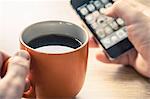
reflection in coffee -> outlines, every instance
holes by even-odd
[[[68,36],[60,35],[54,35],[50,34],[52,35],[47,35],[38,37],[32,40],[28,43],[28,47],[29,46],[33,48],[38,51],[48,53],[62,53],[70,51],[72,51],[72,50],[77,48],[81,46],[82,44],[79,40]]]

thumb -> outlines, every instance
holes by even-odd
[[[117,1],[110,7],[105,10],[104,14],[108,16],[110,16],[116,18],[120,17],[121,18],[125,21],[126,25],[129,25],[138,21],[139,18],[136,17],[141,16],[141,12],[139,11],[137,6],[135,5],[137,5],[136,2],[132,3],[134,2],[127,0],[129,1],[123,0],[119,0]]]
[[[24,92],[25,83],[25,79],[27,75],[29,70],[30,60],[30,55],[28,54],[29,53],[23,50],[22,50],[18,52],[15,55],[9,59],[8,64],[8,70],[5,77],[4,76],[3,81],[5,81],[8,86],[6,86],[10,89],[7,92],[9,93],[7,94],[11,99],[11,97],[16,98],[21,98],[22,96],[23,90]]]

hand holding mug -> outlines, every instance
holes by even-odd
[[[7,65],[4,65],[2,71],[3,71],[1,75],[3,76],[5,75],[5,71],[7,70],[6,76],[4,77],[2,81],[4,82],[6,78],[12,79],[12,84],[9,85],[17,84],[18,87],[14,87],[14,91],[9,87],[11,92],[12,90],[14,94],[14,96],[12,97],[21,98],[22,94],[26,97],[31,98],[45,99],[53,97],[73,97],[77,95],[81,88],[83,84],[86,72],[88,52],[88,36],[86,32],[81,28],[74,24],[66,22],[60,21],[46,21],[44,22],[40,22],[32,25],[28,27],[24,30],[20,36],[20,48],[24,50],[28,51],[31,56],[31,65],[29,58],[30,60],[29,55],[24,54],[29,57],[23,58],[18,58],[20,54],[16,54],[17,56],[11,58],[7,61],[8,65],[8,71],[7,68],[6,70]],[[28,82],[26,82],[26,86],[27,85],[29,84],[28,89],[27,91],[23,93],[23,91],[25,84],[25,78],[28,72],[29,67],[29,63],[30,64],[31,66],[28,78]],[[24,71],[20,70],[22,69],[17,69],[16,66],[20,66],[22,67]],[[2,94],[2,96],[6,96],[6,94]],[[11,82],[9,80],[6,84]],[[24,67],[28,66],[28,68]],[[7,95],[10,97],[12,96]],[[21,95],[19,96],[16,95]]]
[[[0,99],[21,99],[22,96],[24,91],[25,84],[25,80],[27,75],[29,71],[30,63],[30,54],[29,56],[28,52],[22,50],[18,52],[13,56],[9,58],[9,56],[2,52],[0,52],[0,66],[1,72],[0,77],[5,76],[2,78],[0,78]],[[3,69],[7,69],[3,66],[5,62],[6,60],[8,64],[8,67],[6,75],[4,76],[4,72],[5,70]]]

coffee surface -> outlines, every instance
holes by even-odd
[[[62,53],[66,52],[71,51],[81,46],[82,44],[79,40],[68,36],[60,35],[44,35],[46,36],[41,36],[34,39],[30,41],[27,45],[33,48],[38,51],[48,53]]]

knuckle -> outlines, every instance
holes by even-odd
[[[2,83],[0,83],[0,90],[3,89],[7,90],[6,91],[10,89],[14,90],[15,89],[19,90],[19,89],[24,87],[25,83],[25,79],[26,75],[25,77],[24,74],[22,72],[18,73],[16,72],[12,72],[14,73],[9,73],[10,75],[9,76],[7,75],[2,81],[1,79]]]
[[[15,88],[16,90],[16,88],[19,89],[24,87],[24,81],[26,80],[19,78],[21,77],[17,77],[15,78],[14,78],[11,84],[11,86]]]
[[[20,70],[18,69],[19,70],[14,70],[11,74],[12,81],[13,80],[18,81],[23,80],[24,80],[28,73],[25,71]],[[19,79],[20,79],[21,80],[19,80]]]
[[[14,78],[19,77],[23,79],[25,78],[29,71],[30,62],[25,60],[26,59],[21,58],[17,56],[10,58],[10,59],[8,63],[8,72],[10,73],[9,76],[11,73],[11,77]]]

